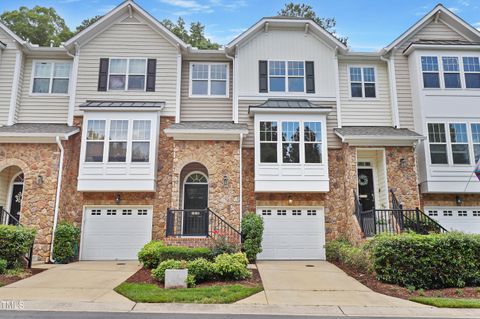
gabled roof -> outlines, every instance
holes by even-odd
[[[271,26],[286,27],[284,28],[293,27],[304,27],[306,32],[312,32],[318,36],[327,43],[334,48],[338,47],[341,51],[348,52],[348,47],[326,30],[318,25],[317,23],[310,19],[284,16],[276,16],[272,17],[264,17],[229,43],[226,47],[229,48],[233,48],[239,44],[253,37],[258,32]]]
[[[7,34],[14,40],[20,44],[22,45],[26,44],[26,41],[21,38],[17,35],[15,33],[2,23],[0,21],[0,29],[4,31]]]
[[[185,49],[189,46],[169,30],[150,14],[133,1],[131,0],[126,0],[105,15],[97,21],[65,42],[65,47],[70,47],[77,43],[81,44],[85,43],[108,27],[117,19],[126,13],[132,14],[133,11],[140,15],[146,20],[159,32],[171,43],[176,46],[177,45]]]
[[[451,11],[446,8],[441,4],[438,4],[428,13],[416,23],[408,29],[386,47],[382,51],[387,52],[400,45],[426,25],[432,21],[435,21],[436,19],[440,19],[449,25],[455,26],[455,29],[468,38],[473,41],[480,41],[480,32],[475,28],[458,16]]]

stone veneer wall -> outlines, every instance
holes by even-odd
[[[58,147],[55,143],[49,144],[25,144],[8,143],[0,145],[0,172],[11,166],[17,166],[24,172],[24,183],[20,222],[23,226],[35,228],[37,231],[34,248],[34,255],[36,259],[44,261],[48,260],[50,248],[53,223],[59,159],[59,151]],[[37,176],[42,176],[43,182],[40,186],[37,182]]]
[[[480,206],[480,194],[431,194],[425,193],[421,195],[421,208],[423,211],[425,206],[445,206],[450,207]],[[457,205],[456,198],[458,196],[461,198],[462,202],[460,205]]]

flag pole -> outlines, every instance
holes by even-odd
[[[470,175],[469,179],[465,187],[464,192],[465,193],[466,193],[468,186],[471,181],[472,178],[475,173],[476,176],[476,173],[480,173],[480,158],[479,160],[476,164],[475,168],[474,169]],[[480,178],[479,179],[480,181]]]

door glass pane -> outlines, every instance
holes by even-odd
[[[50,79],[48,78],[42,79],[44,78],[36,78],[34,80],[32,92],[35,93],[49,93],[49,91]]]
[[[69,81],[68,79],[53,79],[52,88],[52,93],[59,93],[63,94],[68,93],[68,89]]]

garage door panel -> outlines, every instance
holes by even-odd
[[[430,217],[435,220],[441,225],[445,228],[450,231],[454,230],[469,233],[480,233],[480,207],[425,207],[425,213]]]

